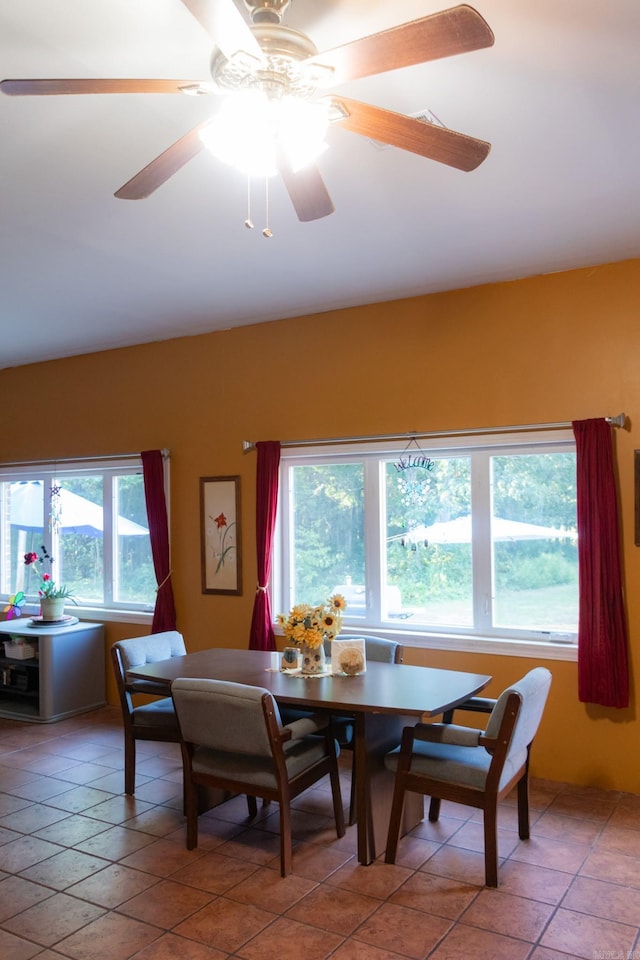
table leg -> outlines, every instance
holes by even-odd
[[[387,752],[399,744],[403,726],[414,724],[416,719],[384,714],[358,713],[355,717],[355,736],[354,740],[355,760],[358,857],[359,863],[370,864],[385,850],[394,783],[394,774],[384,766],[384,758]],[[424,818],[424,801],[422,796],[414,793],[406,793],[401,833],[406,833]]]

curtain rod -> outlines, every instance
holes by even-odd
[[[310,446],[317,446],[346,443],[361,443],[375,441],[391,441],[450,437],[455,436],[487,435],[504,433],[564,429],[572,427],[572,422],[566,422],[544,423],[486,428],[424,432],[414,432],[398,434],[362,436],[301,440],[281,441],[281,447]],[[604,419],[613,426],[621,428],[625,426],[627,419],[625,412],[615,416],[608,416]],[[256,448],[256,442],[243,441],[243,452],[248,453]]]
[[[72,463],[76,464],[85,463],[92,463],[104,461],[133,459],[140,458],[140,453],[133,453],[89,456],[57,459],[53,458],[45,460],[29,461],[0,462],[0,469],[12,467],[23,467],[51,465],[57,466]],[[164,460],[170,459],[170,450],[164,447],[161,451]]]

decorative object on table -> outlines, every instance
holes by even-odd
[[[333,641],[340,631],[346,602],[341,594],[334,594],[320,605],[298,604],[293,607],[288,616],[281,614],[277,615],[277,623],[282,627],[286,641],[302,649],[302,660],[301,673],[308,675],[324,674],[326,667],[324,644],[325,639]]]
[[[51,573],[45,570],[45,566],[52,566],[54,559],[48,552],[46,547],[42,544],[40,556],[35,552],[29,552],[24,555],[24,564],[35,572],[39,580],[38,594],[40,598],[41,615],[43,620],[53,622],[63,619],[64,607],[68,600],[75,604],[77,602],[66,585],[58,585],[52,580]]]
[[[202,593],[237,595],[242,595],[240,508],[240,476],[236,476],[200,478],[201,559]]]
[[[302,662],[301,652],[299,648],[294,646],[288,646],[283,649],[281,660],[281,671],[291,670],[300,669]]]
[[[22,615],[22,606],[26,603],[26,598],[22,590],[17,592],[17,593],[9,597],[7,604],[4,608],[3,611],[6,615],[7,620],[18,618]]]
[[[332,672],[353,676],[364,673],[366,669],[366,651],[364,638],[342,638],[333,640],[331,651]]]

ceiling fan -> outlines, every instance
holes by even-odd
[[[244,0],[252,21],[247,25],[233,0],[181,0],[184,5],[212,37],[215,45],[211,61],[211,81],[148,79],[6,79],[0,82],[2,93],[13,96],[86,94],[179,93],[195,95],[225,93],[233,109],[239,95],[258,95],[270,106],[291,102],[314,107],[321,104],[326,112],[326,121],[382,143],[392,145],[464,171],[474,170],[488,155],[491,144],[438,125],[325,91],[348,81],[491,46],[495,40],[491,29],[477,11],[465,3],[319,53],[307,35],[282,25],[282,18],[291,0]],[[198,125],[161,153],[114,194],[121,199],[143,199],[152,193],[218,136],[210,119]],[[275,162],[300,221],[318,220],[335,210],[315,159],[298,168],[284,148],[284,136],[276,133]]]

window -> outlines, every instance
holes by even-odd
[[[51,575],[56,584],[67,586],[80,608],[118,609],[145,611],[154,610],[156,587],[149,535],[141,460],[135,457],[119,461],[65,463],[63,467],[44,465],[34,468],[19,467],[0,469],[0,593],[4,598],[23,590],[29,602],[38,603],[38,580],[32,568],[24,564],[24,553],[39,552],[44,544],[54,560]]]
[[[317,603],[337,590],[347,599],[345,626],[484,638],[574,641],[577,633],[578,593],[575,444],[569,432],[556,433],[445,439],[429,445],[343,445],[312,450],[282,449],[279,528],[274,576],[274,610],[285,610],[299,602]]]

